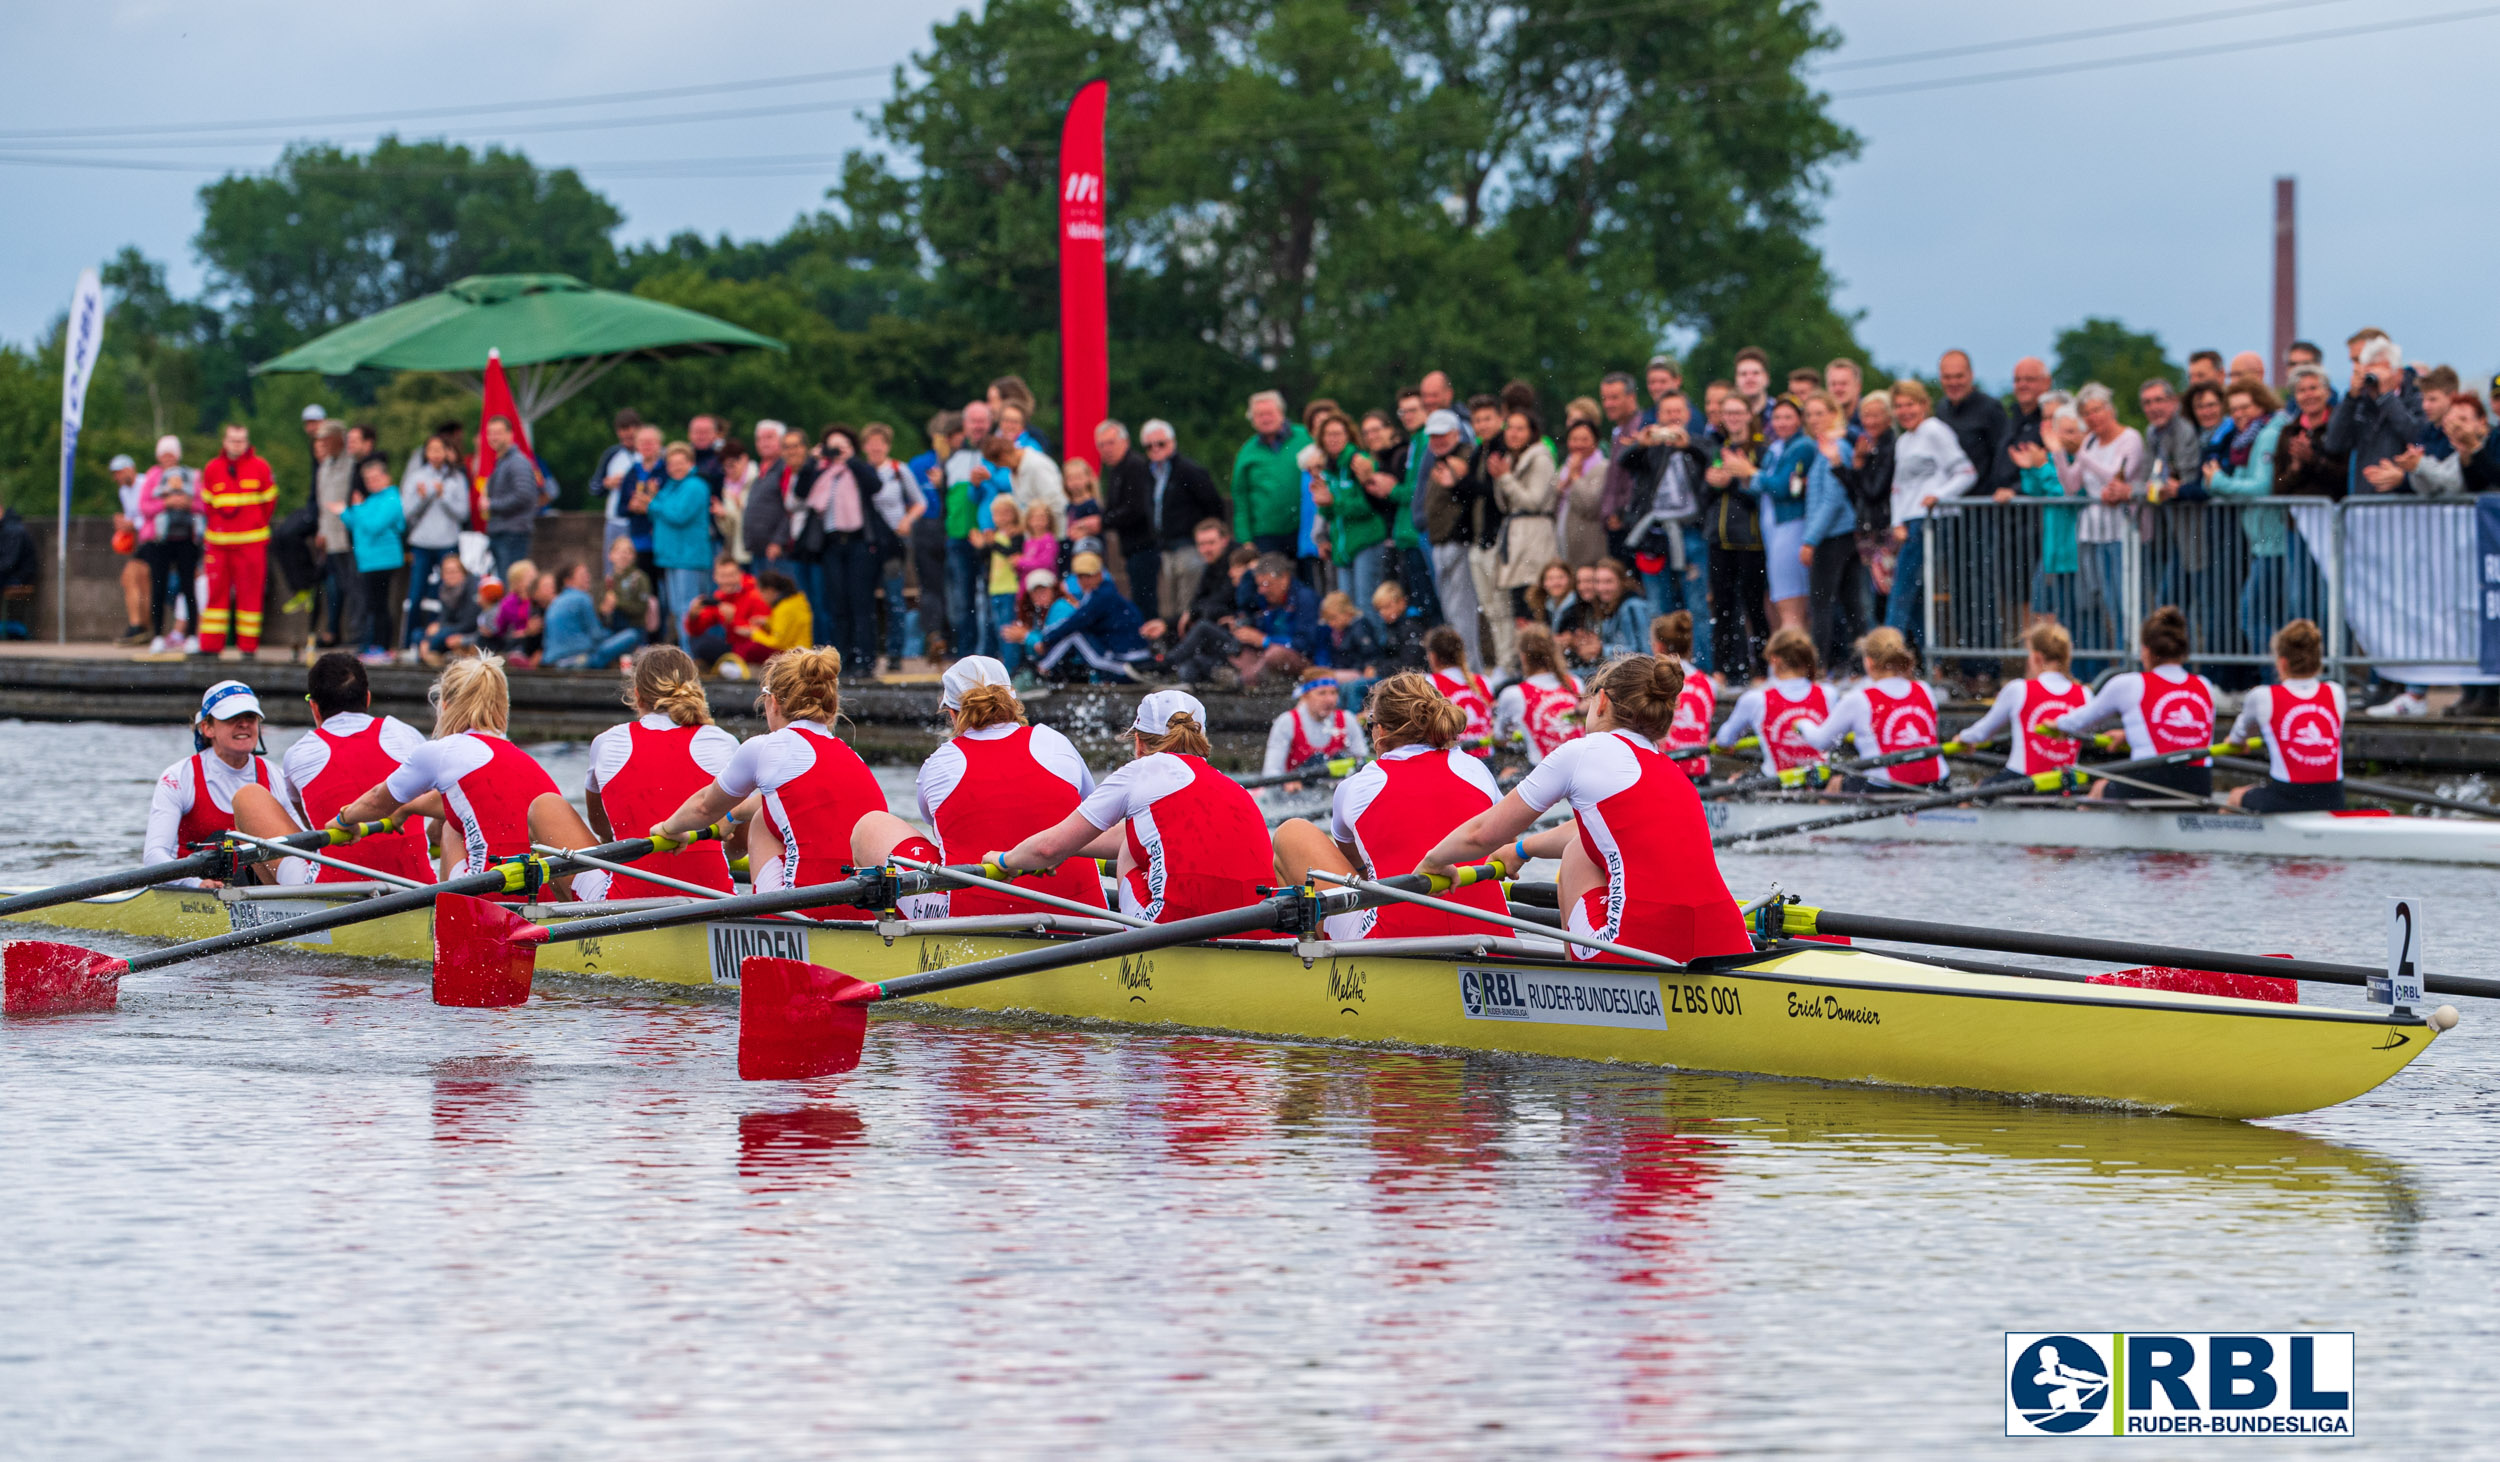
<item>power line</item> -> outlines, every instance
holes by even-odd
[[[2101,27],[2034,35],[1923,51],[1825,63],[1815,69],[1825,73],[1908,64],[2211,23],[2230,19],[2351,2],[2347,0],[2272,0],[2266,3]]]
[[[496,137],[703,123],[841,111],[886,101],[882,95],[813,102],[798,102],[756,107],[642,116],[514,123],[487,129]],[[37,141],[8,144],[21,149],[35,148],[49,154],[143,149],[281,146],[300,139],[280,136],[258,138],[150,139],[126,141],[90,140]]]

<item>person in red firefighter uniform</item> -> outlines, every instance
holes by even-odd
[[[200,653],[214,656],[224,649],[230,625],[239,652],[247,657],[256,652],[262,628],[266,562],[277,491],[269,464],[252,450],[247,427],[232,423],[224,428],[222,452],[203,469],[201,488],[206,527],[202,576],[205,588],[199,606]]]

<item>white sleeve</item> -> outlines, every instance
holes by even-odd
[[[1099,830],[1111,828],[1130,816],[1133,802],[1145,800],[1137,797],[1141,771],[1153,758],[1145,758],[1130,763],[1113,772],[1082,800],[1078,812],[1091,825]]]
[[[308,731],[288,746],[278,762],[278,769],[283,774],[288,790],[287,805],[300,821],[309,821],[309,814],[300,802],[300,789],[320,774],[328,759],[328,746],[321,737]]]
[[[2141,673],[2130,672],[2112,677],[2084,706],[2059,718],[2055,723],[2056,727],[2071,734],[2085,732],[2123,714],[2125,704],[2141,697]]]
[[[1331,838],[1340,843],[1357,843],[1354,824],[1386,783],[1386,777],[1376,763],[1365,767],[1339,783],[1332,797],[1329,831]]]
[[[1266,774],[1274,774],[1286,770],[1292,739],[1292,723],[1298,712],[1298,707],[1289,707],[1272,722],[1261,769]]]
[[[2270,720],[2271,700],[2270,687],[2260,685],[2247,692],[2226,739],[2236,741],[2254,735],[2264,735]]]
[[[1348,754],[1358,758],[1368,758],[1370,754],[1368,744],[1360,717],[1349,714],[1347,729],[1348,744],[1347,749]]]
[[[153,787],[142,858],[146,864],[171,861],[182,856],[178,843],[180,821],[192,808],[192,782],[185,763],[178,762],[162,774]]]
[[[1528,807],[1540,814],[1568,797],[1577,767],[1590,754],[1589,749],[1604,743],[1597,738],[1581,738],[1564,743],[1529,772],[1513,789]]]
[[[269,766],[272,784],[269,790],[297,829],[302,830],[305,820],[300,810],[298,793],[282,767],[276,764],[275,759],[262,758]]]
[[[1506,737],[1524,731],[1524,693],[1519,683],[1515,682],[1501,690],[1495,699],[1492,716],[1492,733],[1498,746]]]
[[[960,781],[966,762],[959,748],[951,740],[941,744],[924,762],[916,777],[916,805],[923,822],[934,829],[936,812]]]
[[[1483,759],[1455,750],[1444,753],[1446,763],[1458,777],[1483,793],[1487,798],[1489,805],[1500,800],[1502,791]]]
[[[597,735],[591,744],[584,784],[586,792],[597,793],[624,765],[630,756],[630,731],[627,725],[611,726]]]
[[[1760,726],[1765,702],[1763,690],[1756,688],[1741,692],[1729,715],[1712,736],[1709,745],[1721,748],[1731,748],[1746,735],[1755,732]]]
[[[2026,691],[2026,681],[2017,679],[2002,686],[1990,708],[1980,719],[1964,729],[1952,738],[1966,745],[1983,745],[2010,731],[2019,713]]]
[[[741,744],[734,735],[716,726],[707,725],[698,730],[691,743],[690,755],[699,767],[717,777],[727,766]]]
[[[385,716],[379,739],[384,751],[403,763],[427,742],[426,736],[411,725],[394,717]]]
[[[437,788],[436,769],[447,741],[437,740],[428,742],[421,746],[386,779],[385,785],[391,797],[401,804],[412,801]]]
[[[716,781],[721,790],[733,798],[741,800],[754,793],[767,770],[768,759],[778,736],[789,734],[783,731],[753,738],[741,744],[716,776]]]
[[[1842,697],[1838,708],[1829,720],[1824,722],[1802,721],[1796,724],[1800,737],[1818,752],[1827,754],[1845,738],[1854,733],[1871,733],[1871,709],[1867,695],[1862,688],[1849,691]]]
[[[1041,766],[1071,783],[1083,798],[1095,789],[1094,779],[1080,752],[1063,734],[1048,726],[1036,726],[1030,742],[1035,759]]]

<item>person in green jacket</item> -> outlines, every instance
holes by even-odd
[[[1390,523],[1383,518],[1392,508],[1368,490],[1376,460],[1355,441],[1355,424],[1344,413],[1332,410],[1317,418],[1317,442],[1303,452],[1314,502],[1328,533],[1328,545],[1336,586],[1359,605],[1368,603],[1373,591],[1388,574]]]
[[[1308,434],[1288,421],[1284,398],[1279,391],[1261,391],[1249,399],[1249,419],[1254,435],[1237,451],[1231,477],[1236,539],[1264,551],[1295,557],[1302,520],[1304,475],[1298,461],[1302,448],[1310,444]]]

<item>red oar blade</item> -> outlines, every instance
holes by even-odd
[[[521,916],[512,906],[466,895],[445,894],[436,901],[434,916],[435,950],[433,998],[438,1005],[468,1008],[510,1007],[526,1003],[530,997],[536,950],[547,932]]]
[[[738,1072],[743,1080],[795,1080],[847,1072],[858,1066],[864,1044],[868,1004],[878,998],[878,988],[828,968],[795,959],[751,956],[742,961]]]
[[[128,969],[126,961],[69,944],[38,940],[19,940],[0,946],[0,967],[5,973],[5,995],[0,997],[0,1007],[10,1016],[112,1010],[117,1006],[118,980]]]

